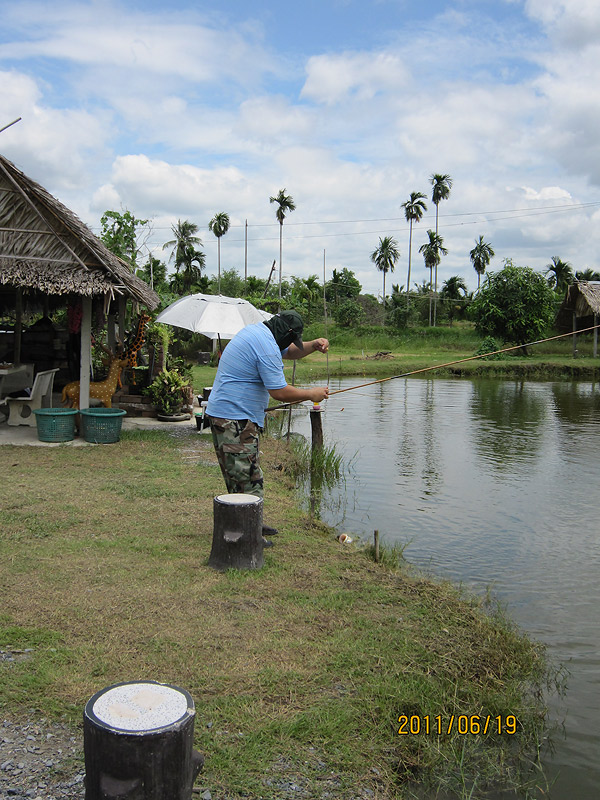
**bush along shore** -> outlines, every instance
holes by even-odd
[[[126,680],[158,680],[187,688],[196,702],[195,746],[207,756],[196,785],[197,796],[219,800],[246,798],[350,798],[481,797],[492,787],[545,786],[537,757],[548,731],[543,691],[554,681],[542,648],[514,628],[502,615],[446,583],[425,579],[396,557],[375,564],[367,547],[341,545],[334,532],[300,511],[285,442],[263,439],[263,465],[268,482],[264,519],[281,530],[260,571],[218,573],[206,566],[212,539],[212,500],[223,488],[210,440],[190,427],[183,432],[124,432],[118,444],[85,448],[0,448],[2,522],[0,572],[0,711],[0,796],[82,798],[81,716],[86,701],[101,688]],[[25,738],[47,763],[43,776],[21,749]]]

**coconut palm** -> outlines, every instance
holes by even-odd
[[[569,285],[574,282],[575,278],[573,272],[572,265],[556,256],[551,257],[551,263],[547,265],[546,274],[552,276],[548,279],[555,291],[560,294],[564,293]]]
[[[228,214],[224,212],[218,212],[209,223],[209,228],[213,234],[217,237],[218,245],[218,293],[221,294],[221,277],[220,254],[220,238],[228,232],[230,224],[230,219]]]
[[[475,240],[476,243],[474,248],[470,252],[470,259],[478,276],[478,281],[477,292],[480,288],[480,281],[490,263],[491,259],[496,255],[490,243],[485,242],[483,236],[480,235],[479,240]]]
[[[453,182],[450,174],[432,174],[430,177],[430,182],[432,186],[432,201],[436,207],[436,220],[435,233],[438,234],[439,203],[443,200],[448,199]],[[435,268],[434,285],[434,315],[433,324],[436,325],[437,299],[437,264]]]
[[[205,265],[205,254],[195,246],[202,245],[201,239],[195,235],[199,227],[193,222],[178,220],[177,226],[171,226],[175,238],[163,245],[163,249],[173,248],[169,261],[173,260],[176,271],[176,275],[171,282],[173,288],[181,292],[188,290],[201,278],[201,272]]]
[[[420,192],[412,192],[409,200],[402,204],[405,211],[405,217],[409,224],[409,247],[408,264],[407,287],[406,291],[407,303],[407,309],[409,304],[410,277],[411,273],[411,259],[412,237],[412,230],[413,222],[417,222],[421,220],[423,213],[427,210],[427,206],[425,202],[426,195]]]
[[[585,270],[577,271],[575,274],[577,281],[590,281],[595,282],[600,281],[600,272],[587,267]]]
[[[457,301],[466,299],[468,290],[465,281],[459,276],[451,276],[443,284],[440,294],[441,299],[448,301],[448,314],[451,326],[452,324]]]
[[[370,259],[383,274],[383,299],[384,313],[386,300],[385,283],[386,275],[388,271],[394,271],[395,265],[400,256],[400,252],[396,241],[392,236],[387,236],[379,239],[379,245],[370,256]]]
[[[277,203],[276,218],[280,225],[280,248],[279,271],[279,297],[280,303],[282,296],[282,239],[283,223],[287,212],[293,212],[296,208],[293,199],[290,195],[285,195],[286,188],[280,189],[277,195],[270,197],[270,203]]]
[[[443,239],[437,233],[432,230],[427,230],[428,242],[423,245],[419,248],[419,252],[423,254],[425,265],[430,271],[429,294],[430,298],[429,303],[429,324],[431,327],[432,321],[432,299],[431,295],[433,276],[433,269],[437,267],[441,260],[441,255],[447,255],[448,251],[443,245]]]

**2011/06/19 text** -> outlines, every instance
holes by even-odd
[[[490,733],[513,735],[517,732],[517,718],[513,715],[499,716],[463,715],[452,715],[448,718],[426,715],[401,715],[397,718],[400,725],[397,735],[450,735],[455,732],[461,735],[486,735]]]

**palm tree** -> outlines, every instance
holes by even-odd
[[[490,243],[485,242],[483,236],[480,235],[479,240],[475,240],[476,243],[474,248],[470,252],[470,259],[478,276],[478,281],[477,292],[480,288],[480,281],[490,263],[491,259],[496,255]]]
[[[224,212],[218,212],[209,223],[209,228],[213,234],[217,237],[218,245],[218,293],[221,294],[221,289],[220,285],[221,281],[220,252],[220,238],[228,232],[230,224],[230,219],[228,214]]]
[[[197,249],[196,245],[202,246],[202,240],[195,235],[199,227],[193,222],[178,220],[177,226],[171,226],[175,238],[163,245],[163,250],[171,246],[173,250],[169,260],[174,260],[176,275],[170,284],[178,291],[183,292],[190,289],[201,278],[201,272],[205,265],[205,256],[203,252]]]
[[[407,296],[407,309],[409,304],[410,279],[411,271],[411,261],[412,231],[413,221],[416,222],[420,221],[424,213],[427,209],[426,203],[424,202],[426,195],[420,192],[412,192],[409,200],[401,205],[405,210],[405,217],[409,224],[409,245],[408,268],[406,298]]]
[[[431,295],[432,289],[433,269],[437,267],[441,260],[441,255],[447,255],[448,251],[443,245],[443,239],[435,231],[429,230],[427,232],[429,238],[428,242],[419,248],[419,252],[423,254],[425,265],[430,271],[429,294],[430,298],[429,303],[429,324],[431,327],[432,321],[431,313],[432,305],[432,299]]]
[[[370,259],[383,274],[383,296],[384,318],[385,316],[385,309],[386,299],[385,284],[386,272],[393,271],[400,254],[396,240],[392,236],[387,236],[379,239],[379,245],[371,254]]]
[[[432,186],[432,201],[436,207],[436,222],[435,233],[438,234],[438,225],[439,203],[443,200],[448,199],[453,182],[450,174],[432,174],[430,177],[430,182]],[[437,264],[435,270],[434,295],[434,316],[433,325],[435,326],[436,322],[437,302]]]
[[[600,272],[592,269],[593,268],[586,268],[585,270],[577,271],[575,274],[577,281],[590,281],[595,282],[600,281]]]
[[[549,281],[556,292],[560,294],[564,293],[569,285],[575,281],[571,263],[562,261],[558,256],[552,256],[551,263],[547,265],[546,275],[551,274]]]
[[[448,314],[450,321],[450,325],[452,325],[455,307],[454,303],[459,300],[464,300],[467,295],[467,287],[465,281],[459,276],[451,276],[443,284],[440,294],[441,299],[449,301]]]
[[[282,291],[281,287],[282,281],[282,239],[283,223],[285,218],[286,212],[293,212],[296,208],[292,197],[285,194],[286,188],[280,189],[277,195],[270,197],[270,202],[279,204],[276,211],[276,218],[280,225],[280,248],[279,271],[279,298],[281,303]]]

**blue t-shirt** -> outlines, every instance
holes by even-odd
[[[283,371],[282,355],[270,329],[261,322],[245,327],[231,340],[222,353],[212,390],[209,397],[206,412],[211,416],[228,419],[249,419],[262,427],[264,423],[264,411],[269,401],[269,391],[284,388],[287,384]]]

